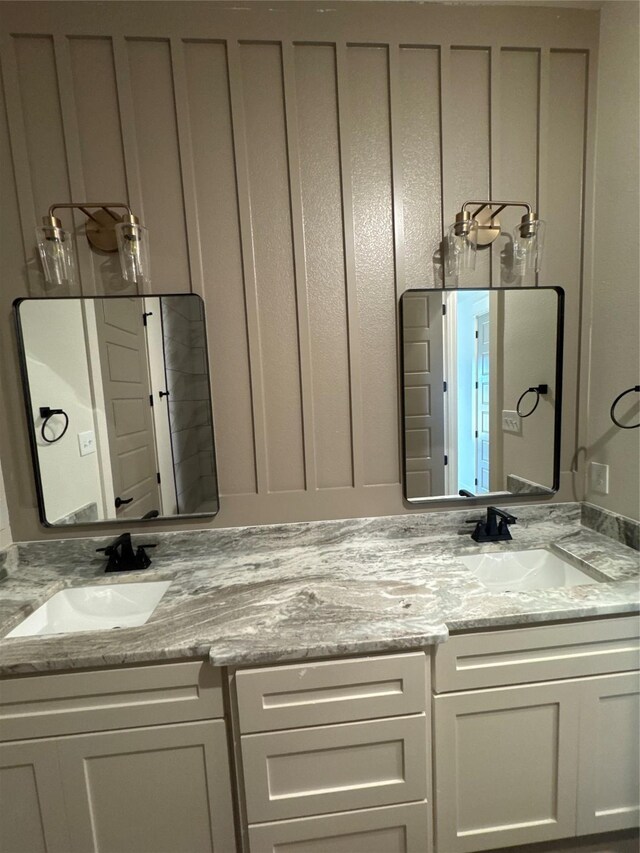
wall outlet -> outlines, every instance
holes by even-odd
[[[96,444],[94,431],[87,431],[78,433],[78,439],[80,456],[85,456],[96,452]]]
[[[591,462],[589,466],[590,482],[592,491],[605,495],[609,494],[609,466],[601,463]]]
[[[502,428],[504,432],[507,432],[520,435],[522,430],[522,422],[521,418],[516,411],[502,410]]]

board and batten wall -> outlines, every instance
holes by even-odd
[[[546,262],[538,283],[564,286],[567,298],[561,500],[581,497],[573,467],[578,433],[581,305],[585,274],[583,235],[591,211],[593,102],[599,13],[580,9],[399,3],[3,2],[1,6],[2,120],[2,289],[1,446],[14,540],[60,536],[38,524],[10,307],[15,296],[65,295],[43,287],[32,229],[53,201],[125,199],[151,231],[152,292],[198,292],[206,301],[221,504],[216,526],[405,512],[401,492],[396,315],[398,298],[407,287],[441,286],[439,242],[458,208],[470,197],[527,199],[548,223]],[[83,236],[76,242],[82,294],[124,293],[115,258],[91,253]],[[501,286],[505,281],[498,247],[480,257],[475,273],[461,284]],[[517,219],[508,211],[502,221],[510,232]]]

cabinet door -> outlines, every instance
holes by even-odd
[[[578,835],[610,831],[638,826],[640,813],[639,755],[640,751],[640,689],[639,674],[635,672],[590,679],[583,682],[583,697],[581,711],[578,795]]]
[[[4,853],[68,853],[69,844],[66,828],[64,802],[61,791],[56,741],[47,740],[10,743],[0,745],[0,850]]]
[[[73,736],[59,741],[59,759],[71,838],[69,850],[77,853],[234,853],[235,845],[227,744],[224,720]]]
[[[566,837],[575,835],[578,733],[579,683],[564,682],[523,687],[514,687],[439,696],[434,699],[437,849],[447,853],[482,850]]]
[[[263,824],[249,827],[250,853],[277,853],[284,850],[288,853],[426,853],[432,849],[428,803],[424,802],[402,805]]]

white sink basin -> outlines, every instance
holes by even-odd
[[[488,589],[499,592],[533,590],[547,588],[555,588],[597,583],[593,578],[544,548],[526,551],[504,552],[460,557],[461,560]]]
[[[8,634],[6,638],[101,630],[142,625],[146,623],[170,585],[171,581],[156,582],[124,583],[65,589],[55,594]]]

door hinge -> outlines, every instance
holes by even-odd
[[[478,339],[479,337],[478,330],[476,330],[475,333],[475,338]]]
[[[479,436],[478,430],[476,430],[475,433],[475,438],[478,438]]]
[[[154,405],[153,396],[151,393],[149,396],[149,403],[152,408]]]
[[[447,311],[447,308],[445,304],[443,304],[442,307],[442,314],[445,315],[446,315]]]
[[[478,390],[479,386],[479,384],[476,380],[475,385],[475,389]]]
[[[448,457],[445,453],[444,458],[444,465],[447,466],[448,464]]]
[[[143,316],[143,325],[146,326],[147,326],[147,317],[153,315],[153,312],[144,312],[142,316]]]
[[[475,478],[474,483],[475,486],[479,485],[478,484],[478,480],[479,479]]]
[[[157,474],[157,483],[160,484],[161,482],[161,476],[159,472]]]
[[[443,384],[443,392],[447,392],[447,381],[444,381]]]

